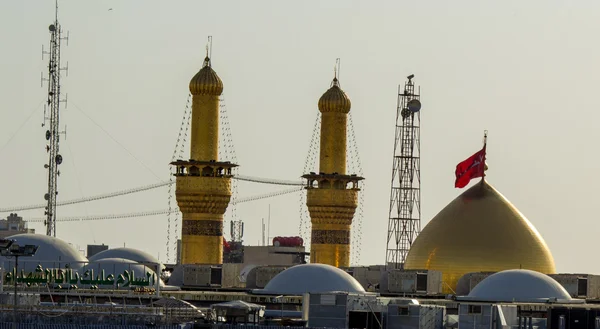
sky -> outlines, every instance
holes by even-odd
[[[351,100],[355,135],[365,182],[360,264],[383,264],[385,259],[397,89],[411,73],[421,88],[422,227],[462,191],[453,187],[455,165],[482,147],[483,130],[488,130],[487,180],[502,193],[535,225],[554,255],[558,272],[600,273],[600,263],[593,261],[600,224],[595,220],[598,184],[596,143],[600,138],[597,87],[600,83],[600,48],[595,41],[600,30],[600,2],[588,0],[570,1],[541,0],[521,1],[267,1],[87,1],[60,0],[59,20],[69,35],[68,47],[64,42],[61,62],[70,69],[62,78],[62,91],[68,101],[61,114],[61,126],[66,126],[67,136],[61,142],[60,200],[74,199],[168,181],[169,167],[187,102],[189,80],[201,68],[208,36],[213,37],[212,64],[224,83],[224,96],[236,158],[242,175],[285,180],[300,180],[309,150],[319,97],[330,87],[336,58],[341,58],[340,83]],[[40,87],[40,74],[47,74],[47,57],[42,58],[42,45],[48,50],[48,26],[54,20],[54,1],[0,1],[0,38],[3,42],[0,66],[0,208],[42,203],[46,191],[44,106],[48,87]],[[139,248],[166,261],[167,247],[175,244],[175,222],[164,215],[137,218],[57,223],[57,236],[82,249],[93,243]],[[236,205],[236,213],[245,223],[244,241],[252,245],[261,241],[261,220],[270,216],[269,236],[298,235],[301,195],[296,193]],[[167,187],[127,196],[58,208],[58,217],[105,215],[167,209]],[[239,198],[285,190],[290,187],[239,182]],[[43,209],[18,212],[25,218],[43,218]],[[42,223],[30,223],[40,234],[45,231]]]

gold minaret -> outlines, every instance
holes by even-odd
[[[319,174],[312,173],[301,176],[307,179],[307,204],[311,219],[312,226],[311,239],[311,263],[321,263],[339,267],[345,267],[350,266],[350,242],[352,221],[358,202],[358,182],[364,178],[354,175],[346,175],[347,121],[351,105],[349,98],[340,88],[336,75],[330,88],[323,94],[318,103],[318,108],[322,115],[320,137],[320,149]]]
[[[219,129],[219,98],[223,90],[223,83],[211,66],[210,59],[207,54],[202,68],[190,81],[189,88],[192,98],[191,134],[190,161],[179,160],[170,164],[176,166],[176,197],[182,216],[182,235],[181,264],[223,264],[223,217],[231,197],[231,169],[237,165],[227,162],[219,162],[218,157]]]

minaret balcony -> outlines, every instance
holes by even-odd
[[[216,160],[202,161],[191,160],[187,161],[183,160],[179,160],[171,163],[171,165],[176,166],[176,171],[175,176],[188,176],[211,177],[233,177],[232,169],[239,166],[228,161],[224,162],[214,161]]]

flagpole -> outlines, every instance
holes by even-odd
[[[483,146],[484,153],[483,160],[483,164],[482,162],[483,168],[483,173],[481,182],[483,186],[483,184],[485,180],[486,170],[486,155],[487,149],[486,151],[487,141],[487,137],[488,131],[484,129]]]

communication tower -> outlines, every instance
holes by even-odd
[[[231,241],[234,242],[240,242],[240,244],[243,240],[244,230],[244,224],[242,220],[232,220],[230,223],[230,231]]]
[[[421,212],[420,201],[420,111],[421,107],[420,98],[420,90],[415,91],[415,87],[413,81],[414,75],[409,75],[403,89],[399,85],[397,109],[392,174],[389,217],[387,240],[386,261],[386,266],[398,268],[402,267],[411,245],[420,231],[420,216]]]
[[[49,236],[56,236],[56,207],[58,190],[57,189],[58,177],[60,173],[59,167],[63,160],[59,150],[60,135],[64,134],[66,139],[66,129],[59,132],[60,103],[67,101],[61,99],[61,88],[60,83],[61,71],[64,70],[68,73],[68,65],[64,68],[60,66],[61,54],[61,43],[64,39],[68,43],[68,37],[62,37],[62,29],[58,21],[58,6],[56,3],[55,20],[49,27],[50,37],[50,44],[49,51],[45,52],[42,45],[42,57],[49,54],[48,75],[48,79],[44,78],[42,72],[42,86],[44,81],[48,81],[48,97],[44,113],[44,121],[41,126],[46,128],[46,122],[48,125],[45,136],[47,142],[46,149],[48,156],[48,163],[44,166],[48,171],[48,190],[44,197],[47,202],[45,209],[46,219],[44,223],[46,227],[46,234]]]

